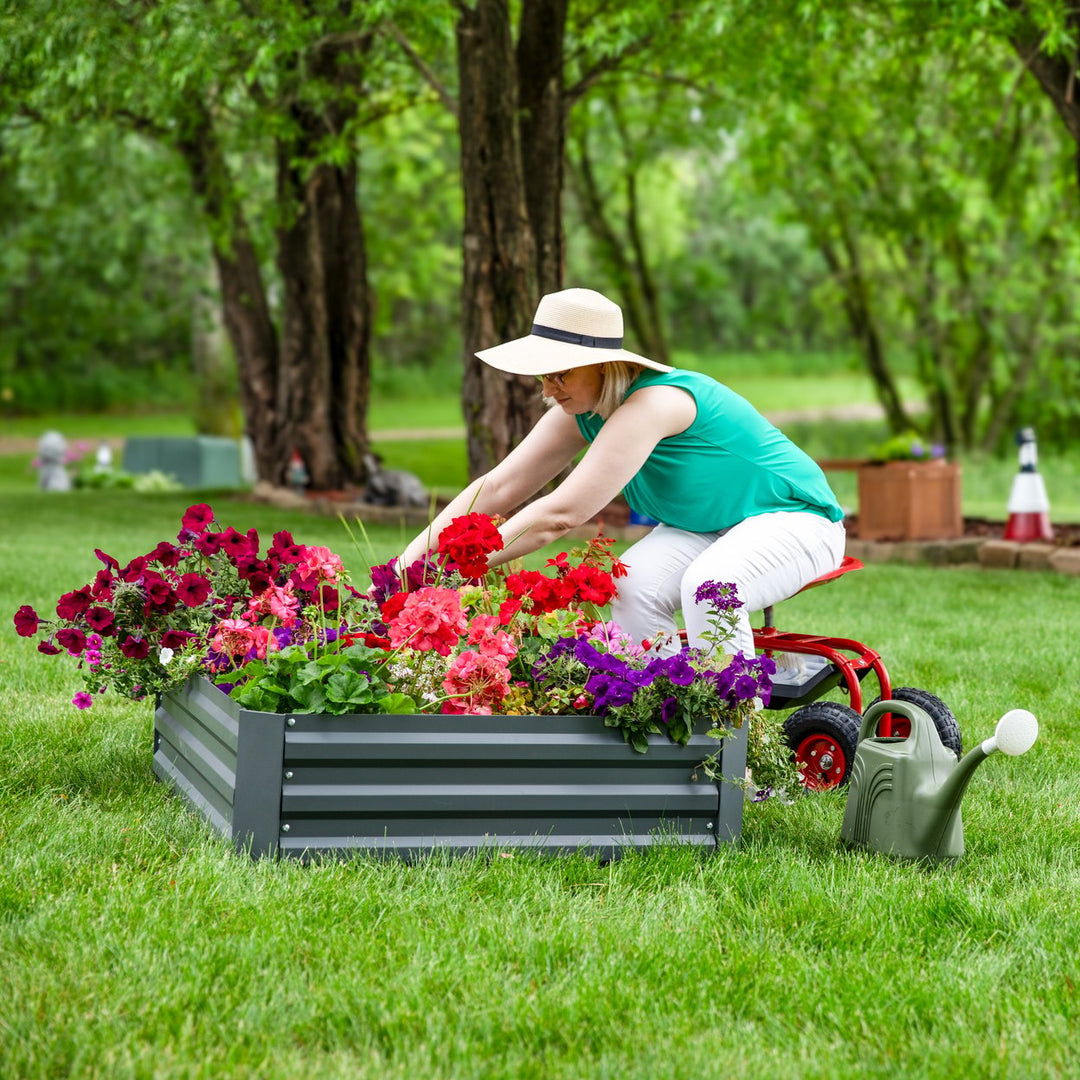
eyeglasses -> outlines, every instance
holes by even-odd
[[[558,389],[564,389],[566,379],[572,374],[575,369],[568,369],[566,371],[541,375],[537,375],[536,379],[540,382],[548,381],[554,384]]]

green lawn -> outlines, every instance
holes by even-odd
[[[968,747],[989,735],[999,714],[1016,705],[1032,709],[1042,722],[1040,741],[1021,759],[994,756],[976,774],[963,807],[967,854],[955,865],[922,867],[839,849],[842,794],[747,806],[742,842],[709,854],[668,847],[605,865],[584,856],[434,859],[411,866],[362,858],[309,865],[247,861],[218,840],[151,776],[151,706],[104,699],[84,714],[67,704],[79,681],[63,657],[41,657],[13,631],[9,615],[20,603],[47,605],[95,571],[94,546],[126,559],[173,535],[189,497],[126,495],[6,493],[3,498],[5,541],[0,548],[0,682],[7,694],[0,730],[0,1055],[5,1077],[507,1078],[898,1077],[1054,1077],[1075,1075],[1077,891],[1080,886],[1080,724],[1075,701],[1080,655],[1072,646],[1080,581],[1048,574],[878,565],[780,606],[784,626],[863,638],[883,654],[897,683],[930,689],[954,707]],[[220,519],[241,529],[292,529],[299,541],[333,546],[360,579],[368,562],[397,550],[399,533],[374,527],[370,554],[353,550],[340,523],[212,496]]]

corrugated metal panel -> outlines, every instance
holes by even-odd
[[[737,837],[741,829],[743,792],[732,784],[709,782],[696,766],[721,746],[701,733],[685,748],[655,737],[646,755],[636,754],[596,717],[284,716],[243,711],[208,682],[194,679],[184,690],[166,697],[158,709],[154,767],[219,831],[253,854],[369,851],[413,855],[434,848],[462,851],[509,845],[554,850],[585,848],[612,855],[628,846],[643,847],[673,840],[707,845]],[[724,775],[741,778],[745,760],[745,731],[723,744]]]

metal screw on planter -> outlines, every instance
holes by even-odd
[[[40,438],[38,446],[39,472],[39,488],[44,491],[67,491],[71,489],[71,479],[63,463],[67,452],[67,442],[59,432],[49,430]]]
[[[1022,755],[1034,744],[1039,731],[1036,717],[1024,709],[1012,709],[999,720],[994,736],[971,750],[958,763],[954,752],[943,745],[934,722],[927,712],[910,702],[887,700],[873,704],[864,715],[855,755],[841,835],[842,843],[904,858],[933,860],[954,859],[963,854],[964,844],[960,802],[976,767],[997,749],[1009,756]],[[876,737],[879,718],[886,713],[900,714],[911,721],[910,737]]]

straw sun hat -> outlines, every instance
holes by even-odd
[[[623,349],[623,321],[621,307],[598,292],[588,289],[572,288],[544,296],[537,307],[531,334],[478,352],[478,358],[496,369],[518,375],[541,375],[584,366],[620,361],[638,364],[654,370],[669,372],[672,368]]]

